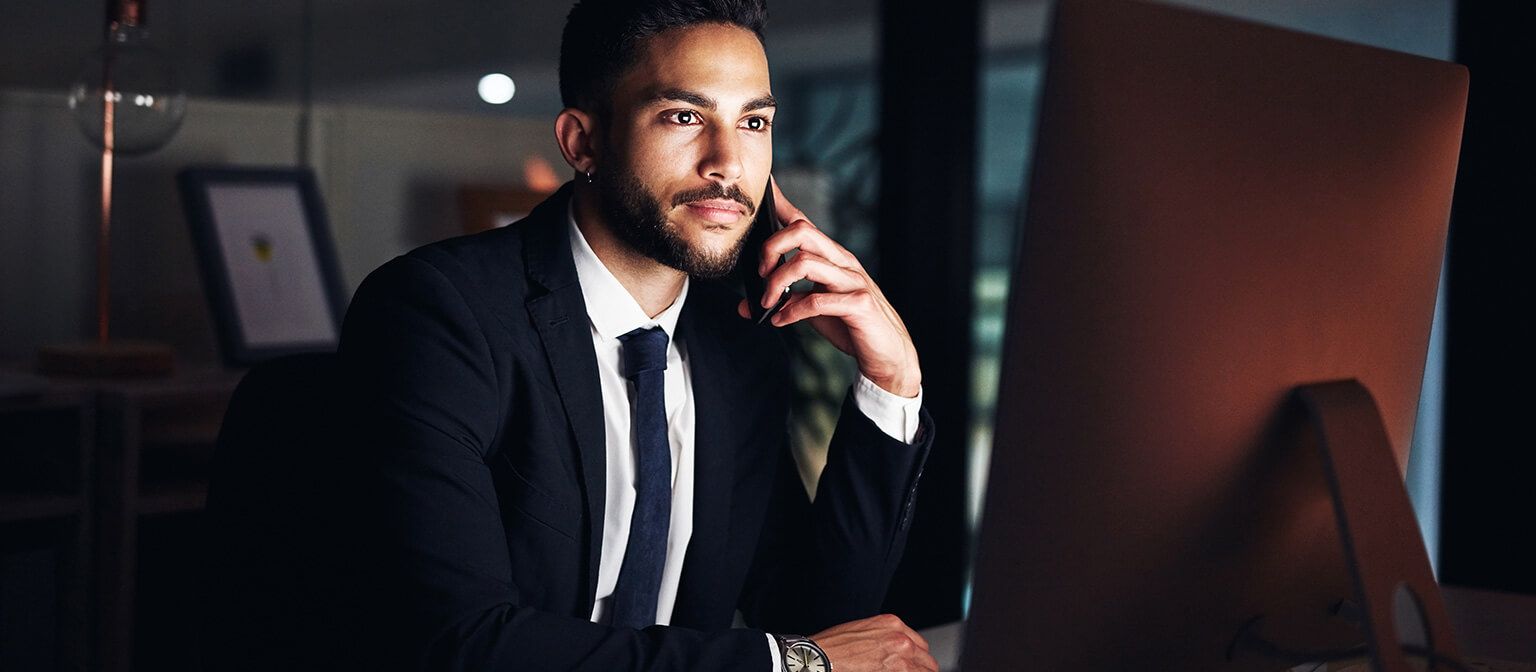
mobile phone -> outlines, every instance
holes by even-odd
[[[754,219],[743,247],[743,252],[738,259],[736,271],[743,285],[745,295],[752,318],[756,324],[764,324],[784,306],[790,295],[786,289],[773,307],[767,308],[761,307],[761,298],[767,290],[766,278],[758,275],[757,271],[762,245],[774,233],[784,228],[784,224],[778,220],[773,195],[772,177],[756,210]],[[775,262],[774,269],[784,263],[783,255]]]

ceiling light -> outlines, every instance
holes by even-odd
[[[478,89],[479,96],[487,103],[494,104],[504,104],[512,99],[516,89],[515,84],[509,76],[499,73],[485,75],[479,80]]]

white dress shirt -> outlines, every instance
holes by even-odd
[[[665,625],[670,623],[693,523],[695,409],[687,359],[676,339],[676,325],[690,287],[687,277],[675,301],[654,318],[650,318],[592,250],[568,210],[569,235],[575,266],[587,311],[598,367],[605,422],[606,494],[596,597],[590,620],[601,623],[610,621],[609,602],[617,583],[630,532],[630,522],[636,498],[636,464],[631,427],[632,385],[622,374],[620,336],[639,328],[659,327],[668,335],[667,368],[664,374],[664,401],[672,468],[670,521],[655,623]],[[883,390],[861,375],[854,387],[854,404],[887,435],[912,444],[918,427],[922,393],[911,400]],[[776,640],[768,637],[775,672],[782,668]]]

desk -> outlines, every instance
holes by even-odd
[[[94,407],[90,395],[80,390],[46,389],[30,385],[6,387],[0,378],[0,597],[0,669],[91,670],[89,657],[90,609],[89,590],[93,530],[91,473],[94,454]]]
[[[1521,672],[1536,672],[1536,596],[1505,593],[1453,586],[1442,586],[1442,595],[1463,654],[1475,660],[1479,658],[1500,661],[1510,661],[1525,664]]]
[[[1480,672],[1536,672],[1536,596],[1503,593],[1451,586],[1442,586],[1442,594],[1462,653],[1469,665]],[[930,644],[930,651],[938,661],[942,672],[958,672],[964,622],[955,622],[918,631]],[[1356,664],[1347,669],[1363,669]]]
[[[99,591],[99,669],[109,672],[133,668],[137,583],[140,573],[139,524],[144,517],[201,511],[205,504],[213,447],[225,410],[242,373],[221,370],[188,371],[168,378],[131,381],[96,381],[99,429],[97,447],[97,576]],[[192,586],[181,587],[191,596]]]
[[[60,659],[62,669],[129,670],[133,663],[137,582],[140,577],[139,524],[145,517],[201,511],[205,503],[212,450],[227,404],[243,372],[196,368],[167,377],[134,380],[42,377],[10,374],[0,377],[0,506],[0,524],[14,526],[36,520],[62,520],[70,526],[59,555],[62,567]],[[94,613],[78,615],[86,604],[95,603]],[[92,599],[83,599],[84,587],[93,584]],[[85,645],[86,633],[94,630],[94,641]],[[92,570],[95,581],[85,579]]]

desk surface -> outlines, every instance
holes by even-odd
[[[953,672],[959,669],[960,642],[963,632],[964,621],[959,621],[922,630],[918,632],[929,644],[931,653],[937,660],[940,666],[941,672]]]
[[[1462,652],[1471,668],[1481,672],[1536,672],[1536,596],[1513,594],[1451,586],[1442,586],[1442,594]],[[956,622],[921,630],[920,634],[926,639],[943,672],[954,672],[958,670],[964,622]]]
[[[1442,586],[1442,595],[1462,651],[1467,657],[1506,661],[1516,661],[1529,664],[1529,669],[1536,670],[1536,596],[1515,594],[1452,586]]]

